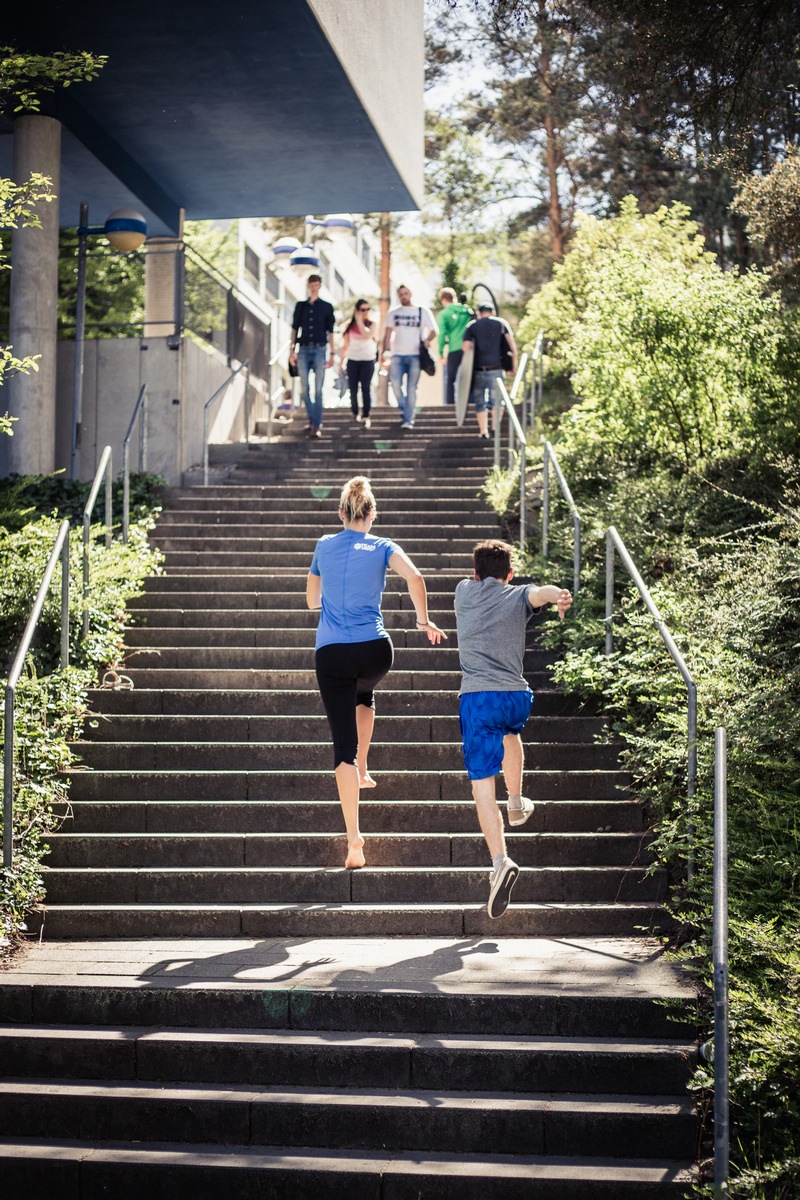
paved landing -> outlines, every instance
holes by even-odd
[[[479,936],[461,939],[338,939],[318,938],[55,941],[29,945],[0,976],[0,986],[49,984],[148,987],[304,987],[375,991],[385,989],[415,992],[463,992],[479,994],[559,994],[579,992],[632,997],[691,996],[692,985],[686,974],[664,959],[661,944],[655,939],[610,938],[536,939]]]

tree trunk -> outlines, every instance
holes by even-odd
[[[381,216],[380,230],[381,240],[380,283],[381,290],[380,301],[380,335],[382,339],[385,326],[386,316],[390,307],[391,299],[390,295],[391,287],[391,249],[390,230],[391,218],[389,212],[384,212]],[[377,406],[388,407],[388,374],[383,374],[382,355],[379,355],[379,371],[377,389]]]

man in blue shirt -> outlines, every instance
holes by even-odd
[[[290,363],[297,366],[301,385],[301,393],[308,417],[306,432],[310,437],[321,437],[323,402],[323,386],[325,370],[333,365],[334,308],[330,303],[319,298],[321,279],[319,275],[313,274],[308,277],[308,300],[297,303],[293,314]],[[309,375],[314,373],[315,392],[314,401],[310,398]]]

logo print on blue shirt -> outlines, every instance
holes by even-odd
[[[373,551],[376,549],[376,545],[366,543],[358,542],[354,544],[353,549],[358,550],[362,550]]]

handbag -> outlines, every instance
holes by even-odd
[[[501,366],[503,371],[509,373],[514,369],[514,359],[513,352],[506,333],[504,330],[501,341],[501,352],[500,350]]]
[[[290,361],[288,364],[288,373],[291,378],[299,378],[299,369],[297,364]]]
[[[426,342],[420,339],[419,348],[419,360],[421,370],[430,376],[435,375],[436,369],[435,361],[431,355]],[[419,320],[421,328],[421,307],[419,310]]]

